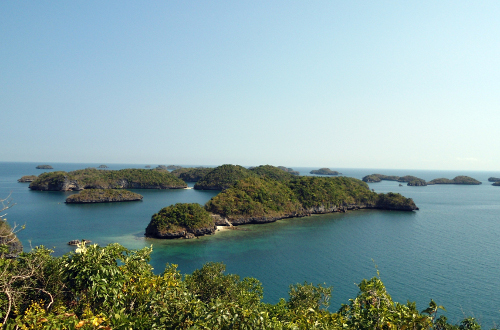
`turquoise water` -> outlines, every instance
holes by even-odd
[[[257,278],[264,284],[265,301],[276,303],[280,297],[287,297],[289,284],[306,282],[325,283],[334,287],[331,310],[335,310],[357,294],[356,283],[376,275],[376,266],[394,300],[404,303],[408,300],[417,302],[417,307],[422,311],[431,299],[446,307],[448,320],[455,322],[467,315],[476,317],[487,328],[500,323],[500,242],[500,187],[493,187],[486,179],[491,176],[500,176],[500,172],[345,169],[332,168],[346,175],[358,178],[374,173],[393,175],[413,175],[429,180],[440,177],[452,178],[457,175],[469,175],[483,182],[480,186],[439,185],[423,187],[399,187],[397,182],[385,181],[369,185],[377,192],[399,192],[414,199],[420,210],[416,212],[401,212],[368,210],[284,220],[269,224],[243,226],[244,230],[219,232],[215,235],[192,240],[167,241],[144,238],[143,234],[151,216],[163,207],[178,202],[196,202],[203,204],[217,193],[212,191],[180,190],[133,190],[145,196],[143,201],[117,204],[71,205],[64,204],[65,197],[73,193],[29,191],[28,184],[16,183],[22,175],[39,174],[45,170],[35,170],[36,163],[0,163],[0,197],[10,193],[16,205],[8,211],[9,223],[26,224],[26,229],[19,234],[26,250],[31,246],[44,245],[55,249],[55,255],[61,255],[73,249],[65,244],[70,240],[85,238],[102,245],[116,242],[133,249],[153,245],[152,263],[157,272],[162,272],[166,263],[175,263],[183,273],[191,272],[209,261],[223,261],[229,272]],[[55,169],[68,171],[101,164],[52,164]],[[107,164],[112,169],[136,167],[143,169],[144,165]],[[307,175],[311,168],[294,168]]]

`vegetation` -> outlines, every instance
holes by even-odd
[[[91,168],[69,172],[59,171],[43,173],[34,181],[28,186],[33,190],[73,190],[88,189],[92,188],[96,189],[147,188],[157,189],[180,188],[187,187],[186,183],[166,171],[139,169],[107,170],[100,170]]]
[[[180,169],[182,168],[182,166],[174,165],[170,165],[166,167],[168,171],[169,170],[173,170]]]
[[[105,189],[89,189],[87,190],[83,190],[76,194],[70,196],[66,199],[66,203],[91,203],[114,202],[135,201],[142,200],[143,196],[139,194],[131,192],[127,190]]]
[[[357,179],[345,177],[299,177],[293,179],[290,183],[290,187],[299,200],[303,207],[306,209],[317,207],[338,207],[353,204],[367,204],[371,205],[375,203],[377,199],[377,194],[370,191],[367,184]]]
[[[11,200],[9,195],[8,197],[0,200],[0,258],[10,258],[14,257],[22,251],[23,247],[16,235],[16,232],[20,230],[15,224],[12,228],[9,224],[8,225],[5,211],[15,205]],[[0,277],[3,276],[0,267]],[[23,230],[23,227],[19,228]]]
[[[23,176],[19,179],[17,181],[22,183],[27,182],[31,182],[37,179],[37,176],[35,175],[25,175],[27,176]]]
[[[251,171],[239,165],[234,165],[226,164],[217,167],[213,169],[208,173],[200,180],[195,184],[194,189],[207,190],[221,190],[226,189],[234,185],[238,181],[245,178],[250,177],[257,177],[257,175]]]
[[[488,181],[491,182],[499,182],[500,180],[500,178],[492,177],[488,178]]]
[[[426,181],[422,179],[414,176],[409,175],[405,175],[407,176],[399,177],[397,181],[400,182],[409,182],[417,180],[420,181]]]
[[[328,168],[321,168],[318,170],[314,170],[310,171],[310,174],[323,175],[339,175],[339,172],[337,171],[333,171]]]
[[[108,166],[106,165],[101,165],[99,166],[98,167],[98,168],[103,169],[108,168]]]
[[[398,193],[390,192],[386,194],[378,194],[378,198],[376,203],[376,207],[380,209],[395,210],[406,210],[410,211],[415,209],[418,210],[412,199],[405,197]]]
[[[500,181],[497,181],[492,184],[494,186],[500,186]]]
[[[370,174],[372,175],[368,175],[362,178],[362,181],[367,182],[379,182],[383,180],[392,181],[398,181],[399,177],[400,176],[390,176],[379,174]]]
[[[293,174],[288,171],[283,170],[283,168],[277,167],[270,165],[261,165],[259,166],[250,168],[250,172],[251,171],[261,177],[277,180],[275,181],[288,181],[292,178],[294,174]]]
[[[186,182],[197,182],[212,170],[212,168],[209,168],[198,167],[194,168],[182,168],[173,170],[171,173],[172,174]]]
[[[21,254],[17,259],[0,259],[0,327],[7,329],[218,329],[329,329],[333,330],[384,329],[433,329],[437,330],[482,329],[474,318],[466,318],[457,325],[449,324],[444,316],[437,317],[438,311],[445,309],[431,300],[428,307],[420,312],[413,301],[403,304],[393,301],[379,277],[361,281],[358,295],[347,302],[336,312],[327,309],[333,288],[307,283],[290,286],[288,299],[282,299],[276,304],[262,303],[263,291],[261,283],[255,278],[241,278],[237,275],[225,273],[225,265],[218,263],[209,263],[189,275],[182,276],[177,270],[175,265],[168,265],[160,275],[154,274],[149,262],[151,249],[129,250],[115,243],[104,247],[83,244],[74,252],[58,257],[52,256],[52,251],[39,246],[30,252]]]
[[[166,207],[162,209],[157,213],[153,215],[149,224],[146,229],[146,236],[151,237],[170,237],[169,234],[176,233],[182,233],[174,236],[184,236],[186,232],[192,232],[197,233],[197,230],[208,228],[213,232],[214,222],[209,213],[200,205],[196,203],[177,203],[177,204]],[[199,233],[204,234],[204,229]]]
[[[427,186],[427,182],[425,180],[417,178],[417,179],[412,180],[407,183],[408,186]]]
[[[286,184],[270,179],[264,178],[251,177],[238,181],[234,186],[223,191],[206,203],[205,207],[207,211],[227,217],[230,221],[242,218],[259,218],[263,217],[270,218],[282,218],[296,213],[301,210],[301,205],[292,191]]]
[[[37,168],[35,169],[52,169],[54,168],[50,165],[39,165],[35,167]]]
[[[432,180],[427,184],[458,184],[473,185],[477,185],[481,184],[481,182],[473,178],[466,176],[458,176],[451,180],[446,178],[440,178]]]

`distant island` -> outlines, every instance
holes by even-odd
[[[282,166],[278,166],[278,168],[284,171],[288,172],[293,175],[297,175],[297,176],[301,174],[299,172],[292,169],[293,168],[289,168]]]
[[[103,169],[104,168],[108,168],[108,166],[106,165],[102,165],[98,166],[98,168]]]
[[[76,194],[70,196],[66,199],[65,203],[101,203],[116,202],[137,201],[142,200],[143,196],[139,194],[126,190],[106,189],[90,189],[86,190],[83,190]]]
[[[170,165],[166,167],[168,171],[169,170],[173,170],[180,169],[182,168],[182,166],[174,165]]]
[[[177,189],[186,188],[187,184],[167,171],[142,169],[104,170],[100,170],[93,168],[86,169],[69,172],[59,171],[42,173],[37,179],[30,183],[29,189],[34,190],[63,191],[90,189],[122,189],[126,188],[133,189]]]
[[[339,175],[339,172],[337,171],[333,171],[328,168],[321,168],[317,170],[314,170],[310,171],[310,174],[325,175]]]
[[[16,181],[23,183],[27,182],[31,182],[37,179],[37,176],[35,175],[25,175],[27,176],[23,176],[19,179]]]
[[[494,186],[500,186],[500,181],[497,181],[492,184]]]
[[[308,216],[312,214],[319,214],[362,209],[374,209],[408,211],[419,210],[413,200],[396,193],[378,194],[371,191],[367,184],[358,179],[343,177],[293,177],[289,179],[276,180],[266,176],[250,175],[244,178],[240,179],[207,202],[204,207],[187,204],[177,204],[173,207],[165,208],[153,216],[145,232],[146,237],[166,238],[193,237],[213,233],[215,225],[239,225],[255,223],[265,223],[287,218]],[[241,174],[240,168],[233,165],[223,165],[224,173],[219,168],[218,174],[228,173],[230,175]],[[275,167],[264,167],[260,170],[266,169],[271,172]]]
[[[472,185],[478,185],[482,184],[481,182],[475,179],[468,176],[456,176],[455,178],[451,180],[446,178],[439,178],[432,180],[427,183],[428,185],[441,184],[451,184]]]
[[[500,180],[500,178],[492,177],[488,178],[488,181],[491,182],[499,182]]]
[[[362,178],[362,181],[366,182],[371,183],[379,182],[383,180],[392,181],[398,181],[399,177],[400,176],[391,176],[379,174],[370,174],[372,175],[368,175]]]
[[[35,167],[37,168],[35,169],[52,169],[54,168],[50,165],[39,165]]]

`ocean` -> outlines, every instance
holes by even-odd
[[[177,190],[131,190],[144,196],[143,201],[135,202],[86,205],[64,203],[65,199],[74,192],[50,192],[30,191],[27,183],[18,183],[17,179],[24,175],[38,175],[46,171],[35,169],[37,163],[0,162],[0,198],[10,197],[15,205],[6,212],[9,224],[25,225],[25,229],[18,233],[26,251],[41,244],[52,249],[57,257],[73,250],[66,242],[75,239],[87,239],[101,245],[117,242],[130,249],[153,246],[151,262],[157,273],[161,273],[167,264],[177,264],[181,273],[190,273],[208,261],[224,262],[228,272],[245,277],[255,277],[263,283],[265,302],[275,303],[281,298],[287,298],[290,284],[306,282],[334,286],[330,310],[335,311],[358,294],[357,282],[377,276],[377,271],[395,302],[415,301],[419,310],[424,310],[432,299],[447,309],[443,313],[451,323],[459,322],[463,317],[473,316],[487,329],[500,323],[500,187],[494,187],[486,180],[491,176],[500,177],[500,172],[402,170],[330,168],[350,177],[361,179],[365,175],[376,173],[391,175],[412,175],[428,180],[441,177],[452,178],[458,175],[468,175],[484,183],[476,186],[456,185],[438,185],[422,187],[399,186],[398,182],[386,181],[368,184],[377,192],[398,192],[413,199],[420,209],[414,212],[363,210],[283,220],[268,224],[242,226],[240,230],[222,231],[213,235],[190,240],[161,240],[144,238],[144,231],[152,215],[165,206],[181,202],[195,202],[203,204],[216,195],[217,191]],[[55,170],[68,171],[98,166],[101,164],[65,163],[51,163]],[[109,169],[142,168],[148,164],[107,164]],[[314,168],[293,168],[305,176]]]

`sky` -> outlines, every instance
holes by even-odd
[[[500,153],[496,151],[500,135],[500,1],[494,1],[94,1],[7,1],[0,1],[0,113],[2,140],[0,161],[60,162],[217,165],[229,163],[247,166],[265,164],[302,167],[473,170],[500,171]]]

